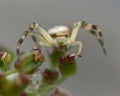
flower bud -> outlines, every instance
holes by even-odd
[[[50,84],[54,83],[54,81],[58,79],[59,75],[58,71],[55,70],[45,69],[42,75],[43,75],[43,79],[46,83]]]
[[[59,64],[67,64],[75,61],[75,54],[69,54],[71,55],[63,56],[59,57],[58,60]]]
[[[63,89],[59,87],[57,87],[54,89],[53,90],[50,95],[51,96],[72,96],[72,95],[67,89]]]
[[[59,67],[60,71],[62,75],[66,77],[67,76],[71,76],[75,74],[76,72],[76,65],[75,58],[75,54],[70,54],[72,55],[62,56],[59,58],[58,57]]]

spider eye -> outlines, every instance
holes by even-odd
[[[65,37],[68,37],[68,35],[65,35]]]
[[[56,38],[58,36],[55,34],[50,34],[51,37]]]

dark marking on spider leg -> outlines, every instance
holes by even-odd
[[[21,38],[18,40],[18,45],[20,45],[24,40],[25,39]]]
[[[28,29],[28,31],[33,31],[35,28],[36,23],[33,23],[33,25],[32,23]]]
[[[20,45],[22,44],[23,40],[20,38],[17,44],[16,49],[16,54],[19,55],[20,53]]]
[[[98,27],[96,28],[96,32],[98,39],[98,40],[102,48],[105,55],[107,54],[106,48],[105,48],[104,44],[104,40],[103,35],[100,29]]]
[[[107,54],[106,48],[105,48],[103,39],[100,39],[98,40],[102,48],[105,55]]]
[[[37,38],[36,40],[35,36],[31,36],[31,37],[36,44],[37,42]]]
[[[29,31],[33,31],[34,28],[33,27],[29,27],[28,29]]]
[[[80,24],[82,24],[82,28],[90,32],[90,33],[96,37],[97,37],[98,40],[100,45],[101,45],[102,48],[105,55],[107,54],[106,49],[104,45],[103,35],[99,27],[98,26],[93,24],[87,23],[84,21]]]
[[[35,33],[33,31],[35,28],[35,24],[37,23],[34,23],[32,24],[31,25],[28,29],[29,32],[30,30],[31,34],[30,35],[34,42],[37,43],[37,40],[35,36],[33,36],[35,35],[31,33]]]
[[[20,46],[23,42],[29,33],[28,31],[25,31],[18,41],[16,47],[16,52],[18,56],[20,52],[19,48],[20,50]]]
[[[102,39],[103,37],[103,35],[100,29],[99,29],[97,25],[92,24],[90,29],[90,33],[96,36],[98,39]]]
[[[97,29],[97,25],[92,24],[92,28],[96,30]]]
[[[96,34],[96,31],[92,30],[89,32],[94,35]]]
[[[40,44],[38,43],[37,38],[33,35],[31,35],[32,40],[34,41],[37,47],[40,47]]]
[[[98,26],[93,24],[92,26],[92,30],[96,30],[94,31],[98,32],[99,37],[102,38],[103,36],[102,32],[101,31],[98,27]]]
[[[103,35],[101,31],[99,33],[100,38],[101,37],[103,37]]]
[[[104,45],[103,39],[98,39],[99,42],[101,46],[105,46]]]
[[[103,45],[101,45],[103,49],[104,54],[106,55],[107,54],[106,49],[104,45],[104,42],[102,43]]]
[[[82,21],[81,25],[82,23],[81,27],[84,28],[86,26],[88,25],[86,24],[89,24],[84,21]]]
[[[93,24],[92,26],[93,30],[95,30],[98,34],[101,39],[103,36],[102,32],[101,31],[98,27],[98,26]]]
[[[96,30],[92,29],[91,28],[90,33],[94,35],[99,39],[99,38],[102,39],[103,37],[103,35],[101,31],[100,32]]]
[[[102,48],[105,55],[107,54],[107,53],[106,49],[104,45],[104,41],[102,32],[98,30],[99,39],[98,40]]]

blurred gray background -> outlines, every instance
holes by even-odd
[[[15,46],[18,39],[22,34],[28,27],[33,22],[37,22],[45,28],[46,30],[53,26],[58,25],[65,25],[70,24],[74,22],[86,20],[84,21],[99,25],[103,32],[104,36],[105,43],[107,48],[108,54],[107,56],[104,56],[100,47],[97,41],[93,36],[82,30],[79,32],[78,39],[82,41],[83,43],[84,49],[82,54],[82,58],[78,59],[77,62],[78,64],[77,73],[75,76],[71,77],[61,85],[63,87],[68,89],[73,95],[74,96],[120,96],[120,60],[120,25],[120,0],[0,0],[0,42],[9,47],[15,52]],[[22,46],[24,46],[24,49],[32,49],[30,48],[34,46],[34,44],[32,40],[28,38],[24,43]]]

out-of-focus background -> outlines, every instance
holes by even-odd
[[[78,21],[84,21],[99,25],[99,26],[103,32],[104,36],[105,44],[107,48],[108,53],[106,57],[102,52],[101,48],[97,41],[94,37],[83,30],[80,31],[77,39],[82,41],[83,43],[84,48],[82,54],[82,58],[78,59],[77,62],[78,66],[77,70],[77,74],[75,76],[71,77],[61,85],[63,87],[68,89],[73,95],[74,96],[120,96],[120,1],[118,0],[0,0],[0,42],[1,42],[12,49],[14,53],[17,40],[28,27],[33,22],[37,22],[46,30],[53,26],[58,25],[64,25],[71,24]],[[33,47],[34,45],[33,41],[29,38],[24,42],[23,47],[24,45],[24,49],[29,49]]]

